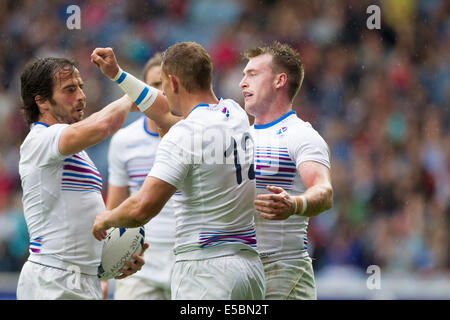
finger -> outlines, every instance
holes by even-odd
[[[258,201],[259,200],[266,200],[281,201],[283,198],[283,196],[276,194],[261,194],[257,196]]]
[[[136,259],[128,263],[126,261],[126,265],[130,268],[136,271],[142,270],[141,269],[145,263],[145,262],[144,258],[135,254],[134,253],[133,258]]]
[[[282,220],[286,218],[282,215],[274,214],[270,214],[262,212],[260,212],[260,216],[265,219],[272,220]]]
[[[287,209],[287,207],[285,203],[276,201],[266,201],[254,200],[254,204],[257,206],[261,206],[273,208],[283,209]]]
[[[128,274],[122,274],[113,278],[119,280],[124,278],[128,276]]]
[[[91,56],[91,60],[98,66],[99,66],[106,63],[103,58],[99,55],[98,54],[94,54]]]
[[[123,275],[131,275],[140,270],[141,269],[129,268],[123,268],[119,270]]]
[[[96,239],[100,241],[106,238],[107,234],[106,231],[94,231],[93,234]]]
[[[271,192],[278,194],[284,191],[284,189],[276,186],[267,185],[269,186],[266,186],[266,189]]]
[[[92,231],[93,236],[97,239],[96,240],[100,241],[101,239],[96,231]]]
[[[280,214],[284,212],[286,210],[270,208],[262,206],[255,206],[255,209],[260,212],[272,214]]]
[[[132,262],[126,261],[125,264],[126,266],[119,270],[120,271],[122,275],[127,275],[125,276],[131,275],[137,272],[142,269],[142,264],[137,264]]]
[[[105,48],[98,47],[94,49],[92,53],[93,54],[98,54],[98,53],[103,51]]]
[[[112,52],[112,48],[108,47],[109,48],[96,48],[93,50],[93,54],[96,54],[103,57],[111,54]]]
[[[92,55],[91,54],[91,59],[90,59],[92,63],[93,63],[98,67],[100,67],[99,63],[95,61],[94,60]]]
[[[142,256],[147,249],[149,248],[149,244],[148,242],[144,242],[144,245],[139,255]]]

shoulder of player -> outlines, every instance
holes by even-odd
[[[234,100],[230,98],[224,98],[226,99],[221,99],[221,103],[225,104],[224,105],[232,107],[245,112],[243,108]]]
[[[24,143],[33,141],[34,144],[34,140],[43,141],[52,137],[60,132],[69,126],[68,124],[55,124],[50,126],[46,126],[42,125],[38,124],[40,125],[33,125],[30,130],[24,141]]]
[[[29,159],[33,159],[35,155],[43,152],[46,153],[53,149],[54,144],[57,143],[56,137],[62,133],[64,129],[68,127],[68,124],[55,124],[51,126],[37,125],[32,125],[28,134],[25,138],[21,145],[19,150],[20,154],[21,162],[23,158]]]
[[[318,148],[321,150],[327,149],[329,153],[329,148],[327,143],[323,137],[308,123],[307,124],[309,125],[297,126],[290,127],[288,131],[290,131],[287,135],[287,146],[289,151],[291,155],[301,148],[302,151],[306,146],[315,150]]]
[[[246,112],[244,108],[234,100],[232,99],[223,99],[223,102],[226,107],[231,108],[233,112],[235,112],[244,117],[247,119],[248,119],[247,113]]]
[[[288,118],[288,131],[293,132],[300,132],[303,134],[319,134],[312,125],[308,122],[303,120],[297,116]]]

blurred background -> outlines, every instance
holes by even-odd
[[[335,195],[333,208],[310,220],[308,249],[314,264],[319,299],[450,299],[449,215],[450,211],[450,1],[441,0],[395,0],[373,1],[349,0],[190,0],[84,1],[0,0],[0,299],[14,299],[18,274],[28,255],[28,234],[22,211],[20,178],[18,174],[19,148],[28,130],[20,111],[19,77],[25,63],[33,57],[62,56],[76,59],[84,82],[89,115],[122,95],[119,89],[90,63],[90,54],[95,47],[113,47],[122,68],[138,76],[148,58],[178,41],[197,41],[210,52],[214,65],[214,88],[218,96],[232,98],[244,105],[239,85],[244,65],[240,55],[248,47],[278,41],[291,44],[301,53],[305,69],[305,81],[294,105],[297,115],[314,126],[329,144],[332,160],[332,178]],[[110,143],[106,141],[87,150],[106,182],[108,176],[106,154]],[[381,29],[367,29],[367,7],[374,4],[381,8]],[[72,12],[67,13],[67,7],[74,4],[81,9],[81,28],[70,30],[66,23]],[[381,273],[381,288],[369,290],[370,265],[377,265]],[[128,124],[140,114],[130,114]]]

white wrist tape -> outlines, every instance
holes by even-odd
[[[119,70],[115,77],[112,80],[116,82],[119,86],[135,103],[142,113],[146,110],[152,105],[155,100],[157,96],[159,91],[156,89],[147,85],[142,81],[138,79],[132,75],[126,72],[119,68]]]
[[[293,214],[297,214],[297,206],[298,208],[297,201],[297,200],[294,196],[294,209]]]
[[[300,213],[298,214],[302,215],[304,214],[307,208],[307,201],[305,197],[306,196],[301,195],[300,198],[301,200],[302,198],[302,209]]]
[[[301,195],[297,198],[300,198],[302,201],[302,207],[301,212],[298,213],[297,210],[297,201],[296,204],[295,211],[294,211],[296,214],[301,216],[302,215],[306,212],[307,206],[307,201],[304,195]]]

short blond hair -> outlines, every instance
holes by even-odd
[[[249,49],[244,52],[243,57],[248,60],[255,57],[265,54],[269,54],[273,57],[272,70],[275,72],[284,72],[287,74],[288,88],[288,92],[289,98],[292,102],[300,90],[304,77],[304,70],[300,54],[293,48],[286,44],[282,44],[277,41],[269,46],[264,46],[252,48]]]
[[[167,75],[174,75],[179,77],[182,86],[190,93],[212,89],[212,75],[213,67],[211,58],[207,51],[199,44],[194,42],[181,42],[169,47],[162,55],[162,71]]]

